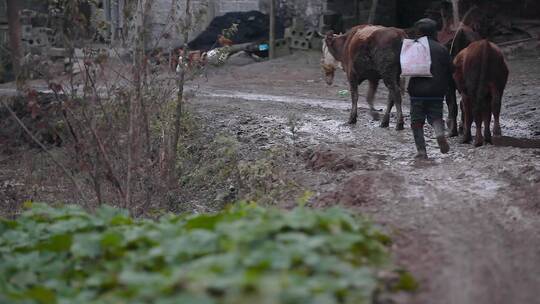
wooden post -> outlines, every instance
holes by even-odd
[[[368,24],[373,24],[375,21],[376,13],[378,5],[378,0],[372,0],[372,3],[370,11],[368,20]]]
[[[7,0],[8,31],[9,37],[9,41],[11,52],[12,61],[15,77],[19,76],[20,70],[20,64],[22,56],[21,41],[21,26],[19,17],[19,13],[18,0]]]
[[[269,55],[270,59],[274,59],[276,54],[275,49],[275,29],[276,15],[275,0],[270,0],[270,19],[269,40]]]

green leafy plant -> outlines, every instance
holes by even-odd
[[[218,213],[185,216],[167,215],[156,221],[132,218],[124,211],[105,206],[90,214],[78,207],[72,206],[56,208],[41,204],[34,205],[16,220],[0,220],[0,303],[258,303],[370,303],[379,283],[376,274],[378,270],[388,265],[387,244],[388,238],[363,219],[354,216],[340,209],[316,210],[300,208],[289,211],[263,208],[253,204],[240,204]]]

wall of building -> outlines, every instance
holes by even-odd
[[[306,21],[306,25],[323,30],[322,15],[329,12],[340,14],[342,16],[345,29],[368,21],[369,13],[371,8],[372,0],[278,0],[279,4],[279,14],[286,20],[296,17],[301,17]],[[388,26],[392,26],[396,25],[397,7],[397,0],[379,0],[374,23]],[[268,0],[260,0],[261,11],[268,12]]]
[[[322,30],[322,15],[329,10],[333,11],[342,15],[344,19],[345,28],[349,28],[355,25],[367,22],[372,1],[368,0],[277,0],[277,8],[280,19],[285,21],[287,27],[295,16],[303,18],[307,26]],[[181,7],[172,9],[173,0],[154,0],[150,21],[150,47],[157,45],[164,48],[177,47],[183,43],[181,35],[175,27],[170,24],[171,19],[181,20],[185,11],[183,5],[185,1],[177,1]],[[204,30],[213,18],[231,12],[236,12],[256,10],[269,14],[269,0],[192,0],[193,11],[205,11],[190,33],[192,38]],[[395,25],[396,21],[397,0],[379,0],[379,6],[377,11],[375,23],[386,25]],[[176,12],[175,16],[171,18],[171,12]],[[163,33],[167,33],[167,38],[163,38]]]
[[[248,11],[255,10],[260,10],[260,5],[259,0],[217,0],[218,4],[217,15],[221,15],[230,12]]]
[[[277,13],[281,19],[289,23],[293,17],[301,17],[305,19],[307,25],[315,27],[319,26],[322,13],[326,10],[326,6],[327,0],[277,0]],[[269,12],[269,0],[259,0],[260,11],[266,14]]]
[[[182,20],[185,13],[185,1],[163,0],[155,0],[152,9],[150,20],[151,41],[149,46],[157,46],[165,48],[177,47],[183,44],[183,38],[178,27],[171,23],[172,20]],[[256,10],[261,10],[260,0],[192,0],[192,10],[198,17],[194,22],[190,35],[191,39],[195,37],[206,28],[213,18],[231,12],[236,12]],[[180,4],[173,9],[173,2]],[[167,33],[166,38],[163,37],[163,33]]]

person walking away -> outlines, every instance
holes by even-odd
[[[411,102],[411,126],[416,146],[418,152],[416,158],[423,159],[427,159],[427,154],[424,136],[424,126],[426,119],[434,129],[441,153],[446,154],[449,150],[449,146],[444,133],[443,112],[443,102],[448,89],[448,84],[452,76],[452,63],[450,55],[446,47],[441,44],[437,41],[437,23],[431,19],[426,18],[420,20],[415,23],[415,28],[421,36],[427,36],[429,43],[431,59],[431,71],[432,77],[412,77],[409,82],[408,91]]]

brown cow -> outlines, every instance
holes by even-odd
[[[467,25],[462,24],[456,32],[453,32],[451,37],[446,37],[439,32],[439,39],[448,49],[452,58],[455,58],[459,52],[460,52],[473,42],[481,39],[480,35]],[[450,80],[448,92],[446,96],[446,101],[448,108],[448,119],[447,123],[449,130],[449,136],[451,137],[458,136],[457,118],[458,114],[458,110],[456,94],[456,85],[453,79]],[[462,111],[462,124],[464,120],[463,110]]]
[[[402,42],[406,35],[404,31],[396,28],[368,25],[361,25],[353,28],[343,35],[327,34],[324,42],[330,53],[335,59],[341,63],[349,82],[351,94],[352,106],[349,120],[349,124],[356,124],[357,118],[358,86],[365,80],[369,80],[370,84],[367,100],[373,118],[377,120],[378,114],[373,105],[374,94],[379,80],[382,79],[389,91],[388,102],[384,117],[381,123],[381,127],[388,127],[392,106],[396,104],[397,114],[396,130],[404,130],[404,125],[401,102],[400,85],[400,55]],[[333,76],[333,70],[330,76],[327,70],[327,82],[331,83]]]
[[[495,136],[501,136],[501,131],[499,119],[503,92],[507,83],[509,71],[503,55],[500,49],[494,44],[486,40],[480,40],[472,43],[466,48],[458,54],[454,61],[455,68],[454,77],[458,90],[462,96],[463,101],[464,125],[463,143],[468,143],[472,140],[471,133],[472,120],[474,119],[476,127],[476,131],[475,146],[480,146],[484,144],[484,140],[491,144],[491,136],[490,125],[492,113],[494,118],[494,127],[493,132]],[[485,123],[484,136],[482,136],[482,123]]]

